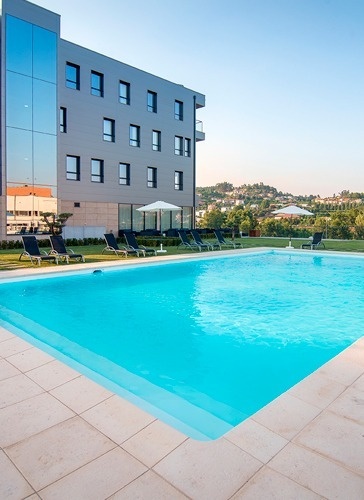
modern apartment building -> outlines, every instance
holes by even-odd
[[[194,226],[196,143],[205,137],[196,115],[197,110],[205,105],[204,95],[82,47],[60,38],[60,16],[25,0],[1,0],[1,193],[0,198],[1,240],[23,228],[42,230],[39,207],[53,207],[57,213],[68,212],[73,214],[66,225],[78,236],[91,235],[92,229],[109,231],[154,229],[157,225],[157,214],[145,214],[136,209],[146,204],[161,200],[178,205],[182,211],[162,213],[162,229]],[[46,200],[38,199],[45,193]]]

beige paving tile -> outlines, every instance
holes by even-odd
[[[54,360],[54,358],[40,349],[34,347],[27,350],[17,354],[8,357],[8,361],[24,373]]]
[[[40,495],[43,500],[64,500],[65,498],[95,500],[104,499],[116,492],[145,472],[147,468],[119,447],[117,447],[101,456],[49,486],[40,492]]]
[[[105,453],[115,447],[115,444],[84,421],[79,416],[56,425],[5,449],[8,455],[36,491],[45,487]]]
[[[129,439],[122,444],[122,448],[126,450],[149,467],[151,467],[187,439],[185,435],[171,427],[158,420],[156,420]]]
[[[317,372],[315,372],[290,389],[287,393],[298,398],[308,403],[323,409],[334,400],[346,389],[346,385],[328,378]]]
[[[348,386],[354,382],[358,377],[362,375],[363,371],[361,364],[351,360],[346,357],[341,357],[344,355],[340,355],[335,358],[320,368],[319,373],[331,379],[336,380]]]
[[[24,478],[4,452],[0,450],[0,499],[12,499],[16,500],[24,498],[35,492]]]
[[[236,500],[240,499],[247,500],[258,500],[262,499],[277,500],[291,500],[295,499],[304,500],[320,500],[322,497],[298,484],[290,479],[272,470],[268,467],[264,467],[236,494],[232,498],[232,500]]]
[[[17,337],[9,331],[3,327],[0,326],[0,343],[6,340],[8,340],[12,338],[13,338]],[[1,356],[1,352],[0,354]]]
[[[185,500],[189,498],[177,490],[162,478],[152,471],[148,471],[137,479],[118,492],[111,496],[108,500],[181,500]]]
[[[364,392],[358,390],[353,387],[349,387],[347,390],[330,405],[329,404],[328,410],[334,413],[345,417],[349,419],[353,420],[359,424],[364,425]],[[364,450],[363,453],[364,456]]]
[[[364,497],[364,478],[356,474],[326,458],[314,452],[294,444],[290,444],[269,462],[269,467],[286,476],[309,489],[326,498],[333,499],[358,500]]]
[[[288,440],[277,434],[251,419],[248,419],[229,432],[225,437],[227,439],[265,464],[284,447],[288,442]]]
[[[114,394],[101,386],[102,385],[97,384],[84,376],[80,376],[50,391],[52,395],[56,397],[70,408],[77,413],[81,413],[85,411],[112,396]]]
[[[352,386],[352,388],[358,391],[363,392],[364,392],[364,374],[356,380]]]
[[[5,358],[12,355],[26,350],[32,348],[31,344],[30,344],[18,337],[14,336],[0,343],[0,356],[4,357]]]
[[[358,473],[364,474],[363,445],[363,426],[353,421],[334,414],[328,411],[326,411],[314,421],[310,423],[294,441],[296,444],[300,444],[317,452],[333,460],[337,463]]]
[[[43,393],[0,410],[0,446],[5,447],[13,444],[56,424],[74,416],[73,412],[53,397],[46,393]]]
[[[0,359],[0,381],[20,374],[21,372],[17,369],[5,359]]]
[[[265,407],[253,416],[253,420],[273,431],[288,440],[292,438],[300,431],[314,418],[322,411],[319,408],[286,393]]]
[[[235,492],[262,467],[262,463],[225,439],[207,442],[200,442],[189,439],[182,444],[154,467],[154,470],[184,494],[195,499],[227,499]]]
[[[54,360],[50,362],[27,372],[27,376],[33,380],[43,388],[48,391],[69,381],[80,376],[80,373],[74,370],[58,360]]]
[[[4,380],[0,382],[0,409],[18,402],[29,398],[43,392],[42,388],[40,387],[26,376],[25,374],[20,374]]]
[[[354,362],[360,365],[364,368],[364,342],[361,338],[359,340],[347,349],[341,354],[341,356],[343,360],[347,360],[351,362]]]
[[[151,423],[156,419],[127,401],[115,395],[87,411],[82,414],[82,417],[118,444],[120,444]]]

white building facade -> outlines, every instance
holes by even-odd
[[[204,95],[71,43],[60,38],[60,16],[24,0],[2,0],[1,5],[1,231],[0,238],[4,239],[22,226],[40,228],[40,212],[33,207],[43,206],[36,197],[42,188],[50,189],[59,213],[68,212],[73,214],[67,224],[75,236],[85,236],[85,228],[93,227],[116,234],[124,230],[140,231],[157,228],[157,215],[137,211],[142,205],[161,200],[180,206],[181,211],[162,214],[162,229],[192,227],[194,223],[195,197],[196,143],[205,138],[195,113],[206,104]],[[28,199],[26,221],[21,220],[21,189],[28,185],[35,199]],[[20,188],[15,200],[8,195],[10,189]]]

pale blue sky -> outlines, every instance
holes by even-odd
[[[331,195],[346,189],[364,193],[364,0],[183,0],[140,0],[133,2],[122,0],[33,0],[33,2],[62,15],[61,34],[63,38],[200,92],[206,94],[206,107],[198,112],[198,118],[203,120],[207,140],[197,144],[197,185],[204,186],[227,180],[237,186],[246,183],[265,182],[287,193]]]

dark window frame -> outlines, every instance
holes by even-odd
[[[62,106],[59,109],[59,129],[61,133],[67,133],[67,108]]]
[[[76,181],[80,181],[81,176],[80,173],[80,156],[72,155],[67,155],[66,158],[66,178],[67,180]],[[75,167],[77,168],[70,170],[69,169],[69,164],[68,159],[72,159],[71,158],[76,160]]]
[[[91,182],[98,183],[104,183],[104,160],[96,158],[91,158]],[[93,162],[98,162],[99,168],[99,172],[98,174],[93,172]]]
[[[175,136],[175,155],[182,156],[183,156],[183,137],[181,136]]]
[[[149,90],[147,92],[147,108],[148,112],[157,113],[157,93],[153,91]]]
[[[122,80],[119,80],[119,102],[125,105],[130,105],[130,100],[131,102],[130,95],[130,83]],[[122,95],[121,90],[122,86],[125,90],[125,95]]]
[[[152,130],[152,150],[160,152],[161,150],[161,131],[157,130]],[[156,141],[155,139],[156,136]]]
[[[115,120],[113,119],[108,118],[104,117],[103,120],[103,140],[106,142],[115,142]],[[111,131],[105,130],[105,126],[106,124],[110,124],[111,126]]]
[[[157,168],[155,167],[147,167],[147,187],[150,188],[157,188]]]
[[[134,124],[130,124],[129,129],[129,145],[133,147],[140,147],[140,126]],[[132,134],[132,131],[136,131],[136,136],[134,139],[134,134]]]
[[[187,157],[191,157],[191,139],[189,138],[185,138],[184,141],[184,156]]]
[[[66,87],[75,90],[80,90],[80,66],[74,63],[68,62],[67,60],[66,65],[66,77],[65,84],[66,82]],[[74,78],[71,78],[71,76],[67,70],[72,68],[75,72]]]
[[[104,97],[104,74],[93,70],[91,70],[91,95],[93,95],[99,97]],[[93,78],[94,76],[99,78],[98,79],[99,85],[95,86],[94,83]]]
[[[130,175],[130,163],[120,162],[119,163],[119,185],[131,186],[130,185],[130,180],[131,182]],[[125,168],[125,175],[121,175],[121,167]]]
[[[179,191],[183,191],[183,171],[175,171],[174,182],[174,189]]]
[[[177,100],[175,100],[174,107],[174,116],[176,120],[183,121],[184,117],[184,105],[183,101]]]

